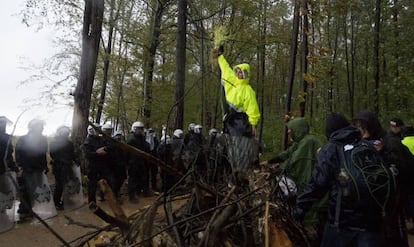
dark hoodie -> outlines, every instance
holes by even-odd
[[[353,118],[353,121],[357,120],[361,120],[365,121],[367,125],[367,129],[370,134],[370,138],[368,139],[375,140],[381,140],[385,135],[385,133],[377,117],[372,111],[368,110],[364,110],[360,112]]]
[[[352,202],[348,202],[343,199],[338,202],[338,196],[340,185],[339,177],[340,167],[340,158],[338,155],[338,147],[348,144],[354,143],[361,138],[359,130],[353,126],[348,126],[338,130],[334,130],[331,134],[328,143],[322,147],[318,155],[318,161],[312,174],[310,181],[306,186],[302,194],[298,196],[295,211],[295,217],[300,220],[313,204],[329,192],[328,205],[328,220],[329,224],[335,224],[335,216],[337,208],[337,204],[340,203],[339,224],[339,229],[346,229],[353,230],[358,229],[370,231],[380,231],[382,223],[381,217],[379,217],[380,213],[367,207],[368,203],[363,201],[367,198],[361,198],[358,203]]]
[[[344,128],[350,125],[349,121],[342,115],[338,113],[333,112],[329,114],[328,115],[326,120],[325,133],[328,140],[329,140],[330,135],[337,130]]]

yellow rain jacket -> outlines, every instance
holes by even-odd
[[[257,125],[260,118],[260,113],[257,101],[255,92],[249,83],[250,73],[250,65],[245,63],[237,65],[232,69],[222,54],[218,58],[218,63],[221,70],[221,75],[222,83],[224,87],[225,91],[225,95],[227,103],[235,110],[239,112],[243,112],[247,114],[249,123],[254,126]],[[239,79],[235,73],[235,68],[239,68],[243,71],[244,79]]]

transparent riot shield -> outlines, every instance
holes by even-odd
[[[7,231],[13,228],[15,224],[15,210],[16,188],[13,179],[15,180],[16,176],[14,172],[9,171],[5,173],[0,175],[0,233]]]
[[[82,188],[82,184],[80,167],[76,165],[72,165],[71,169],[69,172],[71,171],[72,173],[68,175],[64,188],[63,193],[63,201],[65,210],[69,210],[76,209],[84,205],[84,201]]]
[[[32,209],[39,217],[43,219],[47,219],[56,216],[57,212],[54,203],[52,194],[47,177],[43,172],[35,172],[28,175],[27,180],[28,185],[30,185],[28,189],[29,191],[32,203]]]

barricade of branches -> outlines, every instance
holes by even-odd
[[[226,246],[293,246],[309,246],[303,228],[291,220],[288,200],[279,196],[278,186],[271,182],[272,178],[269,173],[258,170],[248,175],[249,184],[234,184],[230,182],[220,188],[203,182],[192,168],[188,173],[184,176],[168,191],[159,196],[151,205],[128,217],[131,227],[126,231],[122,231],[120,227],[105,228],[106,231],[117,231],[107,244],[102,246]],[[82,246],[86,241],[78,243]],[[95,231],[95,236],[100,233]]]
[[[235,172],[227,157],[220,157],[216,156],[216,160],[209,159],[204,150],[201,149],[192,154],[191,162],[185,166],[186,172],[182,175],[174,170],[172,174],[177,177],[175,184],[169,188],[164,188],[164,192],[149,206],[128,217],[127,224],[124,220],[121,224],[111,223],[112,228],[104,230],[117,232],[103,246],[194,246],[201,247],[224,246],[309,246],[305,232],[302,226],[293,221],[291,217],[291,198],[281,191],[279,184],[273,171],[268,167],[257,167]],[[158,163],[153,159],[155,165],[164,166],[166,162]],[[83,246],[87,241],[80,241],[78,246]],[[135,152],[130,146],[128,151]],[[95,230],[95,236],[100,233]],[[228,162],[215,162],[219,160]],[[167,171],[172,169],[161,169]]]

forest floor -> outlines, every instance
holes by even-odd
[[[58,246],[62,246],[62,243],[41,224],[29,221],[27,222],[19,223],[11,230],[0,234],[0,247],[18,247],[27,246],[31,247]],[[65,241],[69,242],[85,234],[94,229],[87,229],[74,224],[69,224],[69,221],[64,217],[67,216],[77,222],[95,225],[99,227],[103,227],[108,224],[106,223],[91,212],[86,204],[84,206],[78,209],[70,211],[66,210],[62,211],[58,211],[58,215],[52,218],[47,220],[47,222]],[[145,198],[141,197],[139,200],[138,204],[132,204],[125,199],[122,207],[127,216],[152,203],[156,197]],[[107,212],[111,212],[106,202],[98,202],[98,205]],[[414,235],[409,235],[409,243],[411,247],[414,247]]]
[[[62,244],[48,229],[38,222],[31,221],[29,220],[15,225],[14,229],[8,231],[0,234],[0,246],[3,247],[24,247],[23,246],[36,247],[62,246]],[[55,231],[67,242],[69,242],[93,230],[91,229],[84,228],[74,224],[69,224],[69,221],[64,216],[68,216],[76,222],[87,224],[95,225],[102,228],[108,224],[99,218],[89,209],[87,204],[86,204],[80,208],[70,211],[68,210],[58,211],[58,215],[45,221],[49,224],[49,226]],[[122,208],[127,216],[152,203],[156,197],[144,198],[142,196],[137,204],[132,204],[125,198]],[[97,205],[107,212],[112,212],[106,202],[99,202],[98,200]]]

